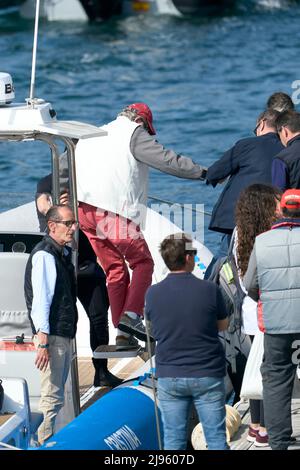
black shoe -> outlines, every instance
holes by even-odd
[[[137,316],[138,317],[134,319],[130,317],[125,313],[121,316],[121,317],[120,321],[118,325],[118,329],[137,338],[142,341],[147,342],[147,337],[146,330],[141,317]],[[155,341],[154,337],[149,332],[149,337],[151,342]]]
[[[122,379],[119,378],[110,373],[108,370],[101,370],[101,369],[95,372],[94,383],[94,387],[109,387],[113,388],[119,385],[123,382]]]

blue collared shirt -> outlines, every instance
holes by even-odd
[[[55,289],[57,274],[54,256],[49,253],[41,250],[34,254],[32,258],[32,272],[31,276],[33,295],[31,317],[37,332],[39,330],[44,333],[50,334],[49,315]]]

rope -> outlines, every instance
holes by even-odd
[[[203,214],[207,216],[211,217],[212,213],[210,212],[189,207],[190,206],[179,203],[159,198],[152,196],[148,196],[148,199],[155,201],[156,201],[170,205],[173,205],[178,206],[187,210],[189,210],[195,213]],[[29,196],[33,197],[31,192],[12,192],[0,191],[0,198],[3,194],[3,196],[15,196],[13,195],[22,196]]]
[[[210,218],[212,214],[211,212],[199,210],[200,209],[191,208],[183,204],[177,203],[159,198],[151,196],[148,196],[148,199],[154,200],[156,201],[165,203],[171,205],[176,205],[191,211],[197,213],[203,214],[209,216]]]

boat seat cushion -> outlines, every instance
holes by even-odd
[[[24,277],[26,265],[29,257],[29,253],[0,252],[0,338],[7,337],[14,337],[23,333],[26,336],[32,336],[32,332],[26,306],[24,294]]]
[[[32,331],[28,316],[27,310],[23,311],[8,311],[0,310],[0,338],[13,337],[20,336],[23,334],[28,337],[32,337]]]

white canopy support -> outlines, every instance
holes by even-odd
[[[53,135],[62,136],[74,139],[85,139],[94,137],[98,137],[107,135],[107,132],[95,126],[79,122],[71,121],[55,121],[57,122],[48,123],[44,125],[40,125],[37,130]]]

